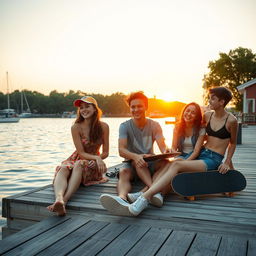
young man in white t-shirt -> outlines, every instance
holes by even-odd
[[[132,116],[131,119],[121,124],[119,130],[119,154],[127,160],[132,160],[128,162],[125,162],[119,172],[119,178],[117,188],[118,196],[114,196],[109,194],[105,194],[101,195],[100,200],[103,206],[110,212],[117,215],[127,215],[127,205],[135,201],[143,192],[129,193],[132,188],[131,181],[140,178],[146,186],[143,191],[148,189],[152,184],[154,179],[156,179],[167,162],[164,160],[160,161],[148,162],[148,163],[144,161],[143,157],[153,154],[153,145],[155,140],[161,152],[164,153],[168,151],[162,131],[161,127],[157,122],[147,118],[145,114],[148,107],[148,98],[141,92],[137,92],[130,94],[127,100]],[[152,197],[151,203],[156,206],[161,207],[163,203],[163,198],[160,192]]]

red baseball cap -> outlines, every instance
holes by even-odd
[[[73,104],[74,106],[79,107],[81,106],[79,105],[83,102],[91,104],[94,104],[98,109],[98,105],[97,102],[93,97],[89,96],[85,96],[80,99],[75,100]]]

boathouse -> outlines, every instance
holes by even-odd
[[[247,113],[249,114],[256,113],[256,78],[245,83],[240,85],[237,87],[238,91],[242,93],[243,95],[243,113]]]

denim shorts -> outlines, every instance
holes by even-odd
[[[203,148],[200,153],[196,160],[203,160],[206,165],[206,170],[208,171],[213,170],[217,170],[220,165],[221,164],[224,157],[224,156],[218,153],[206,148]]]
[[[181,152],[183,153],[175,158],[180,158],[186,160],[193,152],[193,151],[189,153]]]

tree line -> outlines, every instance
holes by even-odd
[[[17,113],[21,113],[21,102],[23,97],[23,109],[25,112],[27,107],[23,96],[21,94],[25,95],[30,109],[32,113],[39,114],[45,114],[60,115],[64,112],[68,111],[69,112],[76,111],[76,109],[73,105],[74,100],[78,99],[88,94],[84,92],[80,91],[75,92],[71,90],[67,93],[60,93],[55,90],[50,92],[49,96],[47,96],[35,91],[24,90],[22,91],[16,90],[10,94],[10,107],[16,110]],[[129,116],[129,108],[126,102],[126,97],[128,96],[120,92],[109,95],[95,94],[89,94],[97,100],[99,106],[102,110],[105,116]],[[185,104],[181,102],[166,102],[162,100],[154,98],[149,98],[149,105],[147,113],[150,116],[151,113],[161,116],[179,116],[180,113]],[[7,108],[7,95],[0,92],[0,109],[4,109]]]
[[[242,97],[237,88],[239,85],[256,78],[256,54],[253,53],[251,49],[239,47],[226,53],[219,53],[219,59],[208,62],[209,73],[204,75],[203,81],[204,97],[205,105],[208,101],[208,89],[214,86],[224,86],[229,88],[233,94],[233,105],[236,110],[241,111],[242,109]],[[71,90],[67,93],[60,93],[55,90],[50,93],[49,96],[44,95],[36,91],[25,90],[24,91],[32,113],[45,114],[60,114],[66,111],[75,111],[73,105],[73,101],[83,96],[88,95],[84,92]],[[129,114],[129,109],[125,102],[126,95],[120,92],[109,95],[95,94],[89,94],[96,99],[100,107],[105,115],[120,116],[125,116]],[[151,99],[150,107],[153,103],[154,108],[149,111],[157,111],[172,116],[177,116],[184,103],[169,103],[169,105],[164,104],[159,100]],[[21,112],[21,92],[17,90],[10,94],[10,106],[19,113]],[[4,109],[7,108],[7,96],[0,92],[0,109]],[[26,107],[25,102],[24,105]]]
[[[65,111],[76,111],[76,109],[73,105],[74,100],[82,97],[88,94],[84,92],[80,91],[74,92],[76,91],[71,90],[67,93],[60,93],[55,90],[49,93],[49,97],[43,94],[36,91],[24,90],[22,92],[26,98],[32,113],[41,114],[61,114]],[[122,93],[118,92],[110,95],[94,94],[90,94],[92,96],[97,100],[99,106],[102,110],[104,114],[109,115],[120,115],[120,116],[129,114],[129,109],[125,101],[126,95]],[[21,113],[21,102],[22,100],[21,91],[16,90],[10,94],[10,108],[15,109],[17,113]],[[0,92],[0,109],[7,109],[7,96]],[[25,101],[23,99],[23,109],[26,110],[27,108]]]

